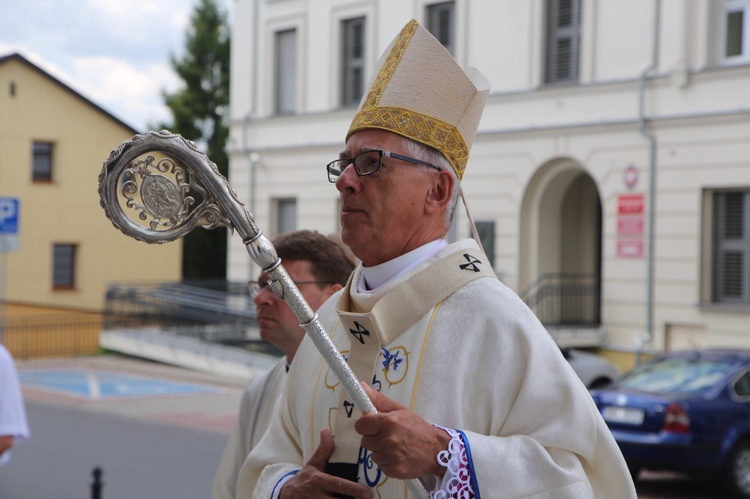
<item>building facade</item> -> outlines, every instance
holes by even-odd
[[[35,307],[96,312],[103,310],[107,283],[127,281],[175,281],[181,278],[181,244],[147,245],[127,237],[114,228],[99,205],[98,177],[110,152],[137,132],[20,55],[12,54],[0,58],[0,198],[18,200],[17,246],[0,254],[5,260],[5,298],[9,304],[23,306],[25,315],[31,314]]]
[[[597,347],[624,366],[643,353],[698,346],[750,346],[747,324],[750,312],[750,0],[636,0],[625,2],[590,0],[458,0],[452,1],[236,0],[234,11],[232,49],[230,182],[268,235],[300,227],[330,233],[339,231],[337,190],[325,180],[325,164],[338,157],[349,124],[379,56],[405,23],[415,17],[445,45],[463,67],[476,66],[493,84],[462,184],[486,252],[499,278],[523,297],[561,343]],[[257,275],[239,239],[229,239],[228,274],[233,281]],[[460,213],[449,237],[470,236],[468,218]]]

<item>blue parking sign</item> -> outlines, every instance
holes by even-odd
[[[20,204],[18,198],[0,197],[0,252],[13,251],[17,251],[18,247],[18,238],[19,222]]]

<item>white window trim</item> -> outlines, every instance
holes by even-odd
[[[291,29],[281,30],[274,32],[274,81],[273,85],[274,95],[274,113],[280,115],[285,115],[296,114],[298,111],[297,96],[299,92],[299,33],[297,29]],[[285,76],[291,76],[293,79],[294,88],[289,94],[290,102],[284,102],[292,109],[282,109],[282,102],[281,97],[282,93],[281,86],[282,81],[280,71],[281,57],[280,48],[280,43],[282,35],[289,36],[291,34],[293,43],[288,43],[288,47],[293,53],[284,55],[290,55],[294,57],[293,61],[284,61],[284,65],[290,67],[290,72]]]
[[[261,55],[260,72],[256,77],[256,81],[251,83],[258,85],[258,94],[259,98],[257,111],[259,116],[273,116],[277,113],[275,107],[276,91],[276,60],[275,47],[276,33],[281,31],[296,30],[297,53],[296,110],[295,114],[303,114],[306,107],[305,88],[303,84],[307,77],[305,70],[308,57],[304,49],[307,34],[304,16],[296,14],[276,18],[268,19],[263,28],[264,47],[274,48]]]
[[[274,234],[277,234],[297,230],[299,209],[298,208],[298,199],[292,195],[287,197],[277,197],[272,200],[273,205],[272,210],[273,218],[272,225],[274,229]],[[293,222],[289,227],[282,225],[282,211],[281,207],[283,203],[294,207]]]
[[[332,9],[329,30],[329,40],[331,40],[328,57],[331,62],[329,74],[331,79],[329,86],[329,110],[341,109],[342,80],[341,76],[343,70],[341,57],[342,43],[342,22],[348,19],[365,17],[364,78],[364,93],[368,88],[368,84],[372,76],[373,67],[381,53],[386,47],[376,47],[378,25],[376,21],[376,7],[373,3],[366,6],[358,4],[354,6],[343,6]],[[393,33],[389,40],[397,33]],[[385,25],[390,26],[390,22]]]
[[[745,64],[750,63],[750,0],[724,0],[720,13],[720,26],[718,36],[718,59],[722,65],[726,65]],[[742,52],[739,56],[726,57],[727,14],[731,12],[737,12],[744,11],[743,22],[743,41]]]

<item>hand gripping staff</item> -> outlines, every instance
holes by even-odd
[[[125,234],[143,242],[160,244],[181,238],[199,225],[206,229],[212,229],[223,223],[241,236],[251,258],[269,277],[269,286],[275,295],[286,302],[357,408],[362,412],[378,412],[340,352],[336,348],[320,324],[317,315],[309,306],[283,267],[270,240],[264,235],[213,162],[190,141],[177,134],[164,130],[159,132],[152,131],[135,136],[115,149],[104,163],[99,178],[100,203],[113,225]],[[428,494],[423,484],[416,479],[406,481],[410,489],[419,499],[426,499]]]

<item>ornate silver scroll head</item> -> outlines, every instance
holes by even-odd
[[[162,243],[181,238],[198,225],[210,230],[222,224],[235,229],[238,216],[251,225],[250,235],[255,234],[254,223],[214,163],[192,142],[176,134],[164,130],[136,135],[113,151],[104,163],[99,179],[100,202],[112,224],[127,235],[148,243]]]

